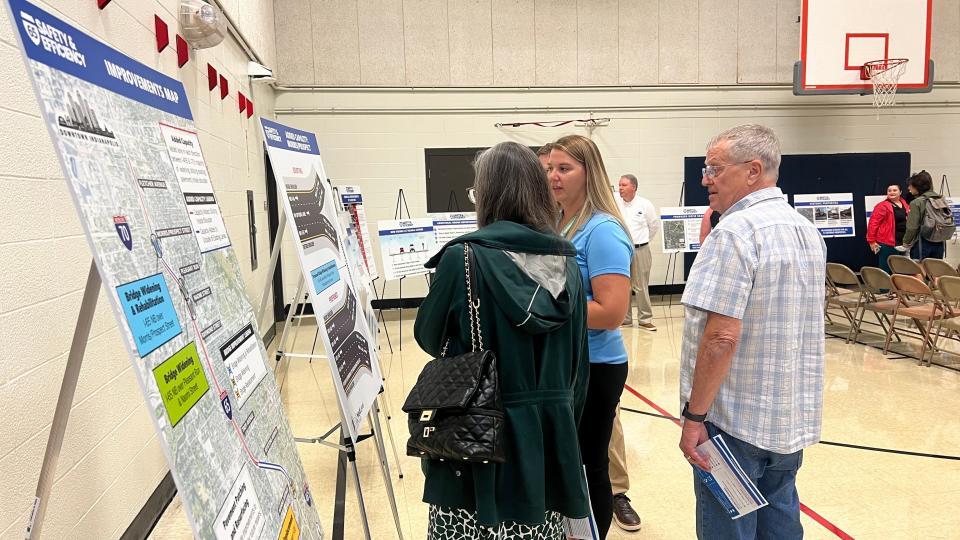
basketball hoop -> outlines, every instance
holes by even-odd
[[[904,73],[908,59],[902,58],[889,59],[865,62],[861,70],[861,79],[871,81],[873,88],[873,102],[879,113],[880,108],[894,104],[899,80]]]

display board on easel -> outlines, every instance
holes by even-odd
[[[210,179],[182,83],[137,62],[24,0],[7,0],[13,26],[17,28],[28,71],[94,258],[48,443],[28,537],[38,537],[79,370],[98,291],[102,282],[110,304],[195,537],[201,538],[279,538],[295,533],[302,538],[323,538],[323,532],[273,378],[266,376],[265,351]]]
[[[358,439],[360,425],[369,412],[382,386],[375,336],[368,326],[363,307],[357,293],[357,286],[344,252],[335,200],[325,174],[316,135],[261,118],[266,143],[289,227],[294,235],[297,254],[326,351],[333,379],[346,424],[345,428],[354,440]]]
[[[357,186],[339,186],[339,192],[341,205],[349,214],[359,243],[360,253],[368,275],[372,280],[376,280],[379,276],[375,262],[372,239],[369,232],[363,200],[362,190]]]

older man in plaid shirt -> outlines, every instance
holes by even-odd
[[[711,209],[723,213],[720,222],[704,243],[690,272],[682,299],[685,309],[680,391],[684,420],[679,448],[694,467],[710,468],[695,446],[720,433],[742,466],[770,505],[734,521],[695,474],[698,538],[757,538],[800,539],[803,533],[795,481],[802,459],[802,449],[820,440],[824,355],[823,307],[826,249],[818,230],[789,205],[776,185],[781,154],[778,139],[769,127],[748,124],[726,130],[709,143],[702,183],[708,190]]]

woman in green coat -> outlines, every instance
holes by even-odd
[[[432,540],[564,539],[562,517],[582,518],[590,514],[576,429],[584,402],[589,373],[585,300],[574,246],[556,235],[556,212],[543,169],[533,151],[516,143],[506,142],[485,151],[477,157],[475,189],[469,193],[477,208],[479,230],[451,241],[426,265],[437,270],[428,294],[419,310],[414,329],[417,342],[429,354],[438,357],[449,339],[448,357],[471,351],[464,266],[464,244],[468,242],[475,255],[481,332],[484,347],[495,353],[506,420],[503,433],[504,464],[488,464],[422,460],[425,479],[423,500],[430,504],[428,537]]]

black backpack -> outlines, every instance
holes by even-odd
[[[953,237],[956,231],[956,227],[952,211],[946,200],[942,197],[937,197],[933,198],[926,198],[923,216],[921,221],[920,234],[923,239],[932,242],[943,242]]]

